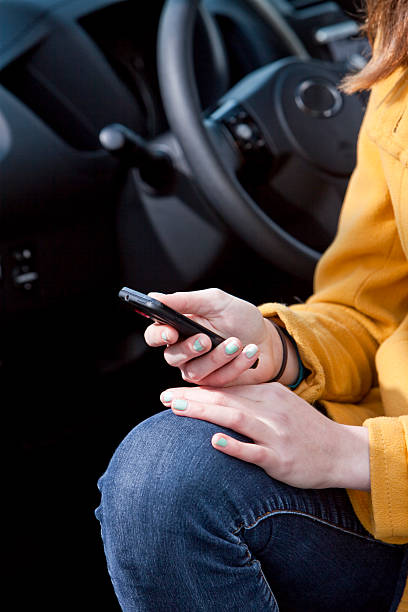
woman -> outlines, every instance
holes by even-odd
[[[349,185],[335,241],[320,262],[316,274],[314,295],[303,305],[264,304],[260,309],[217,290],[157,296],[166,304],[190,315],[229,339],[209,354],[209,339],[202,334],[180,343],[173,328],[153,324],[145,332],[150,346],[167,345],[164,356],[169,364],[180,368],[184,379],[199,386],[164,390],[160,399],[169,408],[137,426],[120,445],[101,481],[102,501],[98,511],[110,573],[119,602],[125,611],[209,610],[215,607],[228,610],[290,610],[313,611],[408,610],[408,466],[408,0],[368,1],[367,31],[371,40],[377,39],[372,59],[361,73],[347,79],[346,90],[373,89],[359,138],[357,166]]]

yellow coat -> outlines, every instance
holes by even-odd
[[[295,391],[309,402],[322,401],[332,419],[345,424],[366,426],[369,430],[370,449],[371,493],[360,491],[348,491],[354,510],[365,528],[377,538],[386,542],[401,544],[408,542],[408,72],[401,69],[374,87],[359,136],[357,165],[349,184],[340,219],[337,235],[332,245],[319,262],[315,277],[315,293],[306,303],[288,307],[281,304],[264,304],[261,308],[263,315],[281,321],[296,340],[302,360],[312,373]],[[408,610],[408,585],[398,610]]]

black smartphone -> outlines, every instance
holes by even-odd
[[[167,324],[175,328],[179,333],[182,338],[187,338],[198,333],[204,333],[210,338],[213,349],[226,339],[165,305],[159,301],[147,295],[124,286],[119,293],[119,298],[129,305],[136,312],[156,322]]]

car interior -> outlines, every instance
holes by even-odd
[[[142,420],[162,409],[158,394],[168,386],[182,384],[180,375],[164,363],[161,349],[147,348],[143,335],[147,321],[122,305],[117,295],[124,285],[141,292],[172,292],[217,287],[257,304],[268,301],[303,302],[313,290],[313,269],[335,234],[343,198],[356,160],[356,140],[367,100],[364,94],[345,95],[338,87],[345,74],[363,67],[371,50],[359,31],[362,19],[360,2],[342,0],[3,0],[0,4],[0,376],[11,469],[6,480],[7,582],[17,609],[37,605],[43,610],[119,610],[107,571],[95,510],[99,499],[97,481],[122,437]]]

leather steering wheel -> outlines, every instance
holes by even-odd
[[[171,129],[178,140],[197,183],[216,212],[235,233],[261,256],[286,272],[310,281],[316,264],[321,254],[294,237],[265,213],[238,181],[237,172],[249,156],[256,155],[271,159],[290,154],[300,155],[330,177],[349,176],[355,163],[355,145],[362,115],[361,103],[352,96],[345,97],[336,87],[343,74],[339,66],[318,60],[288,57],[263,67],[250,74],[222,96],[211,115],[204,118],[201,111],[193,67],[193,31],[200,0],[167,0],[162,13],[158,38],[158,69],[163,102]]]

